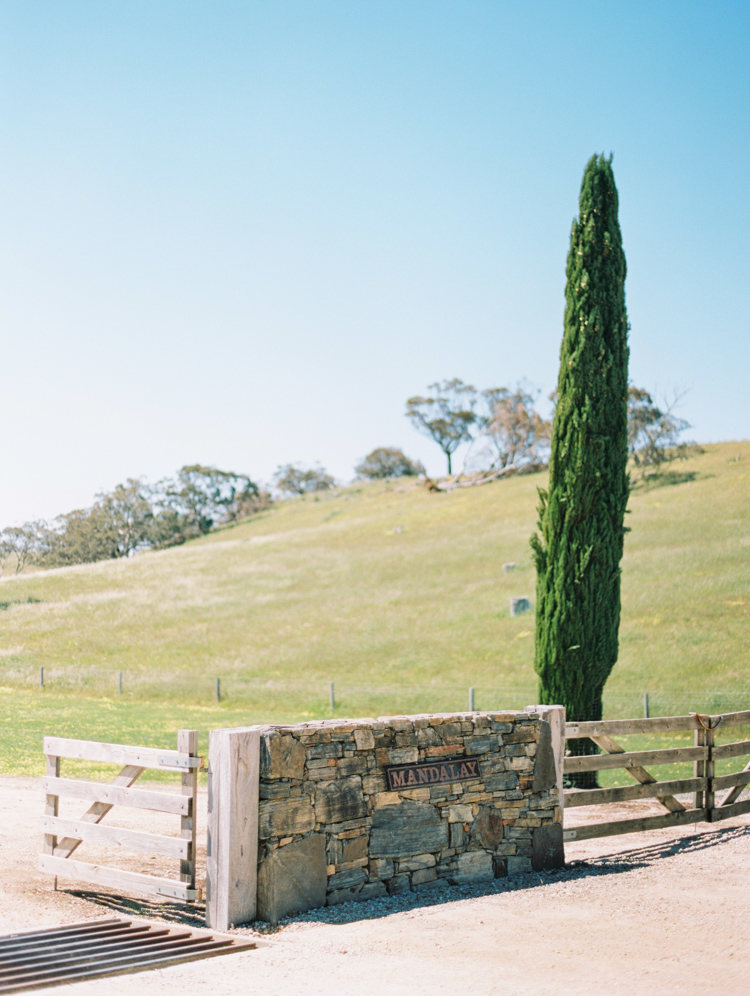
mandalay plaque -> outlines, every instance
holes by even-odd
[[[386,768],[386,772],[389,790],[394,791],[437,785],[441,783],[457,782],[480,778],[477,758],[460,757],[456,758],[397,765]]]

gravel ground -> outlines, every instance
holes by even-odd
[[[750,817],[740,817],[714,826],[702,824],[567,845],[565,870],[498,880],[481,888],[458,887],[318,910],[286,921],[274,929],[259,924],[235,932],[258,939],[257,950],[163,970],[45,990],[50,993],[179,996],[188,988],[215,996],[254,992],[275,996],[353,996],[357,994],[415,994],[463,992],[483,996],[625,996],[659,994],[699,994],[718,985],[723,996],[748,996],[750,989]],[[198,925],[201,911],[189,916],[179,905],[159,905],[63,882],[63,891],[53,892],[49,878],[36,870],[42,797],[35,779],[0,779],[0,809],[5,816],[0,833],[0,861],[5,889],[0,911],[0,933],[103,917],[111,912]],[[145,817],[134,813],[133,826]],[[136,855],[129,867],[139,867]]]

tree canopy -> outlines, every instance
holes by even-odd
[[[406,415],[417,429],[434,440],[446,456],[448,474],[452,474],[452,455],[461,443],[470,439],[476,418],[477,391],[472,385],[464,384],[459,377],[428,385],[430,396],[414,396],[406,401]]]
[[[425,474],[425,468],[419,461],[415,461],[407,457],[402,450],[397,448],[380,447],[371,451],[354,469],[358,477],[368,479],[381,479],[395,477],[419,476]]]
[[[274,475],[274,483],[281,492],[292,495],[299,495],[330,490],[335,487],[335,479],[323,468],[319,466],[306,469],[295,464],[289,463],[278,468]]]
[[[41,567],[55,567],[126,557],[143,550],[172,546],[206,533],[217,525],[243,518],[270,505],[270,496],[264,492],[246,475],[195,464],[182,467],[174,479],[168,478],[153,485],[131,478],[111,491],[99,493],[90,507],[62,514],[51,522],[42,521],[30,522],[21,527],[9,527],[0,532],[0,570],[11,564],[19,573],[28,562]]]

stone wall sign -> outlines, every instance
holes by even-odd
[[[389,791],[396,791],[436,785],[443,783],[451,783],[471,780],[480,778],[479,763],[478,759],[463,757],[410,764],[395,765],[386,768]]]
[[[564,747],[564,710],[558,705],[525,711],[448,713],[316,721],[291,725],[212,731],[210,748],[207,883],[209,927],[219,929],[256,919],[274,922],[307,909],[424,890],[439,890],[562,865],[563,861],[561,790]]]

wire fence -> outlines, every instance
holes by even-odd
[[[128,700],[167,701],[195,704],[226,704],[273,710],[309,711],[315,715],[379,715],[435,712],[519,710],[539,700],[536,681],[504,685],[432,684],[332,681],[319,677],[291,680],[208,673],[196,674],[65,665],[37,667],[5,665],[0,670],[0,686]],[[708,688],[604,690],[604,717],[609,719],[645,716],[684,715],[691,712],[716,714],[750,708],[750,686],[731,689]]]

